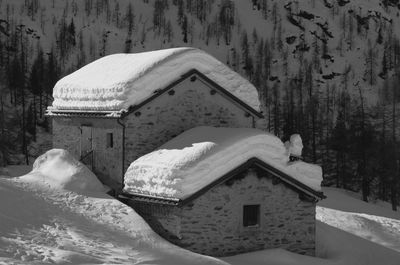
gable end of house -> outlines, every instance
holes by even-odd
[[[172,93],[173,88],[190,77],[190,81],[194,81],[197,79],[201,80],[204,84],[210,87],[210,94],[217,93],[223,96],[231,102],[236,105],[242,109],[247,113],[252,116],[256,118],[263,118],[262,113],[256,110],[234,95],[224,88],[218,84],[196,69],[192,69],[180,76],[180,78],[166,86],[166,87],[162,89],[156,90],[152,96],[143,101],[139,104],[135,105],[129,107],[127,111],[122,113],[121,118],[123,118],[133,113],[136,113],[142,108],[150,102],[162,95],[166,93]]]

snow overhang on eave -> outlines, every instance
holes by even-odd
[[[175,198],[171,197],[167,197],[157,196],[147,194],[131,193],[122,193],[118,195],[118,199],[126,200],[143,202],[150,203],[154,203],[166,205],[177,206],[181,204],[182,200]]]
[[[45,116],[54,118],[55,117],[82,117],[101,118],[116,119],[121,118],[121,117],[125,111],[124,110],[118,111],[93,111],[71,110],[67,110],[61,109],[63,110],[48,108],[46,111]]]

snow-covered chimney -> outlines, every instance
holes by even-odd
[[[289,157],[289,161],[293,162],[294,161],[300,160],[302,157],[302,151],[303,147],[302,140],[299,134],[293,134],[292,136],[291,134],[290,140],[285,143]]]

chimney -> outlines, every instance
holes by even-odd
[[[285,143],[289,157],[289,162],[292,162],[297,161],[302,159],[302,151],[303,147],[302,140],[299,134],[293,134],[292,136],[291,134],[290,140]]]

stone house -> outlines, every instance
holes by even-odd
[[[239,75],[209,55],[199,50],[191,48],[179,48],[132,54],[117,54],[104,57],[61,79],[55,86],[53,93],[54,101],[47,111],[47,116],[52,117],[53,147],[67,150],[90,167],[103,182],[115,190],[121,190],[124,173],[131,162],[158,147],[187,129],[202,125],[226,127],[255,127],[262,118],[256,88]]]
[[[55,86],[53,93],[54,101],[47,111],[47,116],[52,117],[53,147],[65,149],[90,167],[103,183],[111,187],[120,198],[128,203],[162,236],[173,243],[196,252],[216,256],[223,256],[261,249],[280,247],[302,254],[314,255],[315,245],[315,213],[316,201],[324,197],[319,188],[321,176],[319,171],[300,161],[288,164],[284,152],[285,148],[279,139],[271,140],[275,145],[264,145],[264,140],[253,146],[248,141],[240,142],[234,136],[228,146],[231,151],[222,155],[226,160],[215,160],[215,164],[202,168],[220,168],[221,164],[225,170],[203,175],[194,172],[205,172],[190,166],[194,171],[181,177],[189,183],[202,182],[193,188],[191,192],[166,196],[161,193],[138,190],[129,190],[126,180],[134,161],[138,161],[188,132],[202,126],[213,128],[246,128],[257,135],[264,122],[256,88],[234,71],[203,51],[191,48],[179,48],[132,54],[117,54],[104,57],[61,79]],[[258,156],[266,150],[269,157],[279,154],[276,159],[285,160],[284,166]],[[240,146],[248,147],[250,151],[243,161],[234,158],[241,157]],[[316,175],[317,185],[310,185],[306,175]],[[209,130],[202,135],[208,137]]]
[[[320,190],[321,170],[318,166],[310,165],[301,161],[289,162],[282,143],[266,144],[272,142],[270,136],[256,129],[236,129],[197,127],[174,138],[159,149],[133,162],[125,175],[126,185],[121,198],[134,208],[150,225],[158,233],[172,243],[195,252],[213,256],[224,256],[270,248],[283,248],[300,254],[315,255],[315,216],[316,202],[324,197]],[[217,144],[210,149],[208,142]],[[184,139],[185,144],[179,144],[180,139]],[[190,161],[190,157],[196,157],[194,161]],[[203,136],[208,131],[210,136]],[[201,139],[195,136],[186,135],[200,135]],[[198,147],[203,143],[205,148]],[[160,173],[160,169],[168,173]],[[264,151],[269,148],[272,152]],[[222,137],[213,137],[218,134]]]

